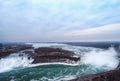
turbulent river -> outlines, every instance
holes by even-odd
[[[30,60],[27,56],[28,55],[21,56],[17,55],[20,53],[14,53],[4,58],[0,59],[0,81],[64,81],[76,78],[76,77],[85,75],[90,74],[94,74],[102,72],[107,71],[114,69],[118,66],[119,63],[118,54],[114,49],[113,47],[109,47],[111,48],[104,50],[106,49],[95,48],[91,47],[75,46],[65,44],[53,43],[26,43],[29,44],[33,44],[33,48],[44,47],[61,48],[66,50],[73,51],[75,54],[80,56],[81,58],[80,65],[72,65],[59,63],[51,64],[44,64],[32,65],[31,63],[34,59],[31,58]]]

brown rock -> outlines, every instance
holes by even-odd
[[[79,61],[80,61],[80,57],[74,57],[75,55],[73,52],[65,50],[59,48],[55,48],[41,47],[42,48],[35,49],[35,54],[33,55],[32,53],[32,58],[34,58],[33,64],[34,63],[47,63],[56,62],[71,63],[75,63]]]

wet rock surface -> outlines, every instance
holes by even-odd
[[[65,50],[59,48],[55,48],[41,47],[42,48],[34,49],[34,52],[32,49],[30,53],[30,51],[24,51],[24,53],[26,53],[30,55],[30,57],[32,57],[34,59],[33,64],[40,63],[46,63],[59,62],[68,63],[72,64],[79,63],[80,59],[80,57],[76,56],[73,52]]]

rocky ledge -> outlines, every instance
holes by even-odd
[[[69,81],[120,81],[120,65],[119,67],[114,70],[113,70],[106,72],[95,74],[85,76],[79,77],[75,79]]]
[[[40,63],[48,63],[59,62],[64,63],[75,64],[79,64],[80,60],[80,57],[75,55],[73,52],[61,49],[62,48],[51,48],[45,47],[42,47],[32,50],[22,52],[27,54],[34,59],[33,64]]]

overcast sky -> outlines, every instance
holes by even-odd
[[[77,42],[86,41],[120,41],[120,0],[0,0],[0,42],[52,42],[57,41],[61,42],[68,41],[79,41]]]

